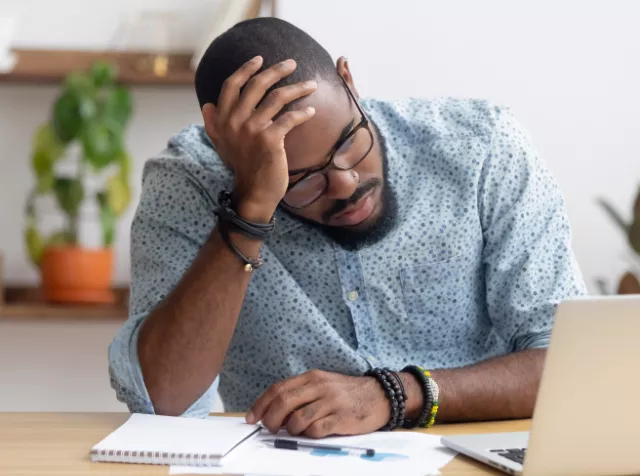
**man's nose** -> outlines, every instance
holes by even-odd
[[[359,182],[358,177],[356,172],[352,170],[344,170],[332,169],[327,172],[328,186],[326,194],[328,198],[333,200],[348,199],[353,195],[357,188]]]

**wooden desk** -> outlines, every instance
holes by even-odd
[[[129,415],[118,413],[0,413],[0,475],[20,476],[25,475],[58,475],[62,476],[89,475],[168,475],[168,466],[91,463],[88,457],[90,448],[125,421]],[[441,425],[426,432],[445,435],[467,433],[521,431],[529,429],[529,421],[512,421],[475,424]],[[500,474],[487,467],[459,455],[442,470],[443,475],[456,476],[466,476],[492,474]]]

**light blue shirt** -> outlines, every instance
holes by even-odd
[[[211,409],[218,384],[227,411],[245,411],[266,388],[275,382],[314,368],[358,376],[371,367],[382,366],[398,369],[412,363],[431,369],[461,367],[522,349],[547,347],[555,308],[562,300],[584,293],[584,285],[572,252],[570,230],[561,192],[522,128],[507,110],[480,100],[409,100],[392,103],[364,99],[361,104],[386,140],[389,181],[398,198],[398,226],[378,244],[356,251],[345,251],[316,230],[277,211],[277,228],[261,249],[266,265],[253,275],[219,380],[186,411],[187,416],[205,416]],[[131,242],[132,273],[130,317],[109,347],[110,373],[117,396],[135,412],[154,412],[141,372],[137,352],[138,331],[143,320],[177,283],[215,226],[216,196],[221,189],[232,190],[232,174],[224,168],[202,128],[192,125],[171,140],[167,149],[145,165],[141,199],[133,222]]]

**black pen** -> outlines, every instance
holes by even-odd
[[[262,440],[268,443],[273,443],[274,447],[281,449],[297,450],[301,448],[314,449],[337,452],[348,450],[358,451],[364,453],[366,456],[371,457],[375,456],[375,450],[370,448],[365,448],[345,446],[328,445],[312,443],[310,442],[278,438],[274,439]]]

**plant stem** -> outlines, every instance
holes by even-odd
[[[75,213],[69,215],[69,226],[68,230],[70,243],[71,242],[74,246],[78,246],[79,225],[79,214],[82,207],[80,205]],[[77,175],[77,179],[79,183],[84,183],[85,173],[85,158],[81,157],[78,164]]]

